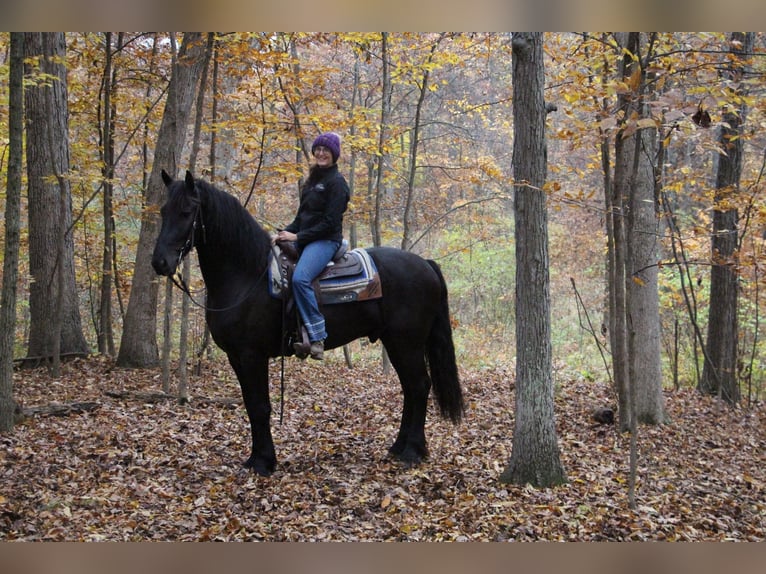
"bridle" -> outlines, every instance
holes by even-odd
[[[198,221],[202,232],[202,245],[206,245],[206,229],[202,214],[201,202],[197,204],[194,218],[192,224],[187,240],[179,250],[176,268],[176,272],[170,277],[176,287],[177,287],[189,297],[192,303],[206,311],[215,312],[223,312],[231,310],[242,304],[251,294],[267,273],[269,268],[269,260],[267,260],[264,270],[245,292],[239,300],[232,304],[226,307],[216,308],[211,307],[197,301],[178,270],[185,257],[195,246],[195,240]],[[269,258],[273,255],[269,251]]]
[[[179,270],[184,259],[191,252],[195,245],[195,241],[198,219],[202,230],[202,244],[206,244],[206,230],[202,215],[201,202],[199,199],[199,193],[197,192],[197,197],[198,201],[196,206],[195,213],[189,233],[186,242],[179,248],[175,272],[170,277],[174,285],[187,295],[194,304],[204,309],[209,310],[206,306],[197,302]],[[195,186],[195,192],[197,191]]]
[[[201,202],[197,191],[198,200],[190,231],[186,241],[179,251],[176,269],[178,268],[185,257],[193,248],[196,234],[197,222],[199,220],[202,231],[202,243],[206,244],[206,229],[202,215]]]

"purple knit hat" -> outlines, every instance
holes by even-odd
[[[311,150],[313,155],[317,146],[326,146],[331,152],[333,159],[333,163],[336,163],[340,155],[341,140],[339,135],[333,132],[327,132],[319,135],[313,142]]]

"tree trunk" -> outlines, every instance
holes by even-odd
[[[102,171],[104,179],[103,190],[103,216],[104,238],[102,257],[102,271],[97,331],[98,352],[110,356],[114,356],[115,350],[112,316],[113,267],[114,219],[112,203],[113,195],[113,182],[115,165],[114,142],[113,131],[116,114],[113,98],[117,84],[117,70],[113,66],[112,35],[108,31],[105,36],[105,61],[103,87],[103,129],[102,144],[103,166]],[[119,33],[116,50],[121,50],[123,33]]]
[[[385,188],[384,179],[384,173],[387,156],[385,152],[385,144],[388,132],[388,124],[390,120],[391,106],[391,92],[392,88],[390,76],[390,64],[388,50],[388,33],[383,32],[381,36],[382,93],[381,104],[381,115],[379,131],[378,153],[376,159],[375,185],[374,208],[371,229],[374,246],[380,246],[382,242],[381,234],[382,228],[382,202]]]
[[[419,92],[412,129],[412,134],[410,139],[409,164],[405,205],[402,221],[403,232],[401,246],[402,250],[409,250],[412,246],[412,228],[411,215],[415,192],[416,184],[418,149],[420,141],[421,118],[425,100],[429,88],[430,66],[434,55],[444,35],[443,33],[432,45],[419,87]]]
[[[185,33],[171,79],[164,113],[156,145],[154,159],[147,189],[146,199],[136,256],[132,285],[117,364],[123,367],[147,367],[157,365],[159,360],[156,332],[158,281],[150,263],[150,258],[159,230],[159,207],[164,196],[165,187],[161,178],[161,169],[175,175],[182,157],[189,115],[205,60],[206,44],[202,33]]]
[[[632,430],[634,413],[639,422],[659,424],[665,421],[664,399],[662,389],[658,279],[658,242],[659,224],[655,194],[656,131],[647,120],[645,70],[640,58],[648,59],[649,44],[639,32],[618,35],[619,41],[626,50],[620,66],[619,77],[630,88],[619,96],[619,107],[623,120],[615,141],[614,193],[612,198],[615,251],[611,290],[615,292],[613,314],[610,320],[612,328],[613,364],[618,395],[620,430]]]
[[[630,470],[628,484],[629,507],[635,508],[635,490],[638,454],[638,421],[660,424],[665,420],[661,375],[657,253],[658,225],[655,194],[656,128],[647,113],[646,70],[653,44],[645,40],[641,33],[618,34],[618,42],[623,48],[619,77],[627,88],[621,93],[618,100],[621,120],[615,143],[615,202],[622,202],[625,245],[622,271],[617,270],[615,289],[623,289],[625,296],[624,314],[618,314],[614,322],[623,326],[624,332],[615,334],[624,338],[627,362],[618,363],[616,356],[614,367],[623,381],[618,385],[621,431],[630,431]]]
[[[550,318],[549,268],[546,197],[543,191],[547,168],[545,134],[543,33],[513,33],[513,95],[514,139],[513,152],[516,258],[516,336],[517,340],[516,407],[512,454],[508,465],[500,477],[500,481],[546,487],[563,483],[567,480],[559,456],[554,412]]]
[[[647,127],[636,134],[639,151],[637,176],[632,195],[629,216],[629,237],[631,272],[627,287],[628,314],[629,318],[630,377],[635,393],[635,415],[639,423],[662,424],[666,419],[662,386],[658,273],[659,226],[654,195],[654,167],[652,162],[656,155],[656,129]]]
[[[626,158],[631,156],[630,151],[625,149],[627,143],[618,137],[615,143],[615,163],[612,190],[610,218],[613,236],[610,245],[612,249],[610,256],[610,317],[609,324],[614,378],[618,401],[619,425],[622,431],[628,430],[630,423],[630,410],[628,402],[629,368],[629,361],[626,319],[626,293],[625,272],[627,247],[625,213],[626,193],[625,184]]]
[[[10,431],[14,425],[14,417],[17,406],[13,394],[13,363],[15,336],[17,285],[20,242],[20,212],[22,180],[21,176],[23,153],[23,80],[24,40],[23,33],[10,33],[9,89],[9,107],[8,111],[9,143],[6,190],[4,255],[2,281],[2,294],[0,300],[0,432]]]
[[[219,47],[218,40],[215,40],[213,44],[212,61],[212,69],[211,92],[212,99],[211,106],[211,117],[210,122],[212,127],[210,136],[209,157],[210,181],[214,183],[219,164],[218,153],[218,142],[222,128],[218,126],[219,79],[219,64],[218,51]],[[208,323],[204,320],[204,326],[202,340],[196,353],[197,359],[196,374],[201,374],[201,361],[206,352],[209,356],[211,345],[211,336]],[[231,161],[223,163],[226,167],[225,173],[229,173]],[[228,152],[227,157],[231,157],[234,155]]]
[[[170,393],[171,389],[171,361],[170,359],[172,347],[172,320],[173,298],[173,283],[172,279],[168,277],[164,282],[165,287],[164,294],[163,331],[163,342],[161,356],[161,379],[163,392]]]
[[[376,160],[374,206],[371,232],[374,246],[382,246],[382,239],[383,197],[385,193],[385,171],[388,155],[385,151],[388,132],[388,125],[390,120],[392,88],[390,73],[390,64],[388,49],[388,42],[389,36],[387,32],[382,32],[381,37],[382,84],[381,113],[378,149]],[[387,375],[391,373],[392,367],[385,347],[383,347],[381,356],[383,373]]]
[[[30,289],[30,329],[28,345],[28,362],[47,360],[57,361],[61,355],[85,355],[90,351],[83,335],[75,277],[72,226],[71,190],[67,176],[69,172],[68,117],[66,68],[64,64],[66,49],[64,33],[25,33],[25,52],[27,58],[39,57],[38,68],[32,63],[27,63],[27,73],[34,83],[25,90],[27,145],[26,151],[27,161],[29,209],[29,243],[30,273],[33,279]]]
[[[738,295],[737,253],[739,238],[738,228],[739,222],[738,210],[732,206],[738,192],[742,166],[743,142],[741,135],[746,112],[745,104],[741,103],[739,109],[730,104],[724,113],[719,140],[723,153],[719,154],[713,220],[711,285],[710,290],[710,306],[707,339],[707,353],[702,377],[698,386],[699,391],[706,394],[719,394],[728,403],[735,404],[741,399],[737,375],[738,331],[737,317]],[[735,32],[730,35],[731,51],[739,61],[731,64],[726,75],[730,81],[739,83],[744,66],[740,60],[753,50],[754,33]]]
[[[608,328],[607,332],[612,355],[613,389],[618,400],[620,395],[619,391],[625,384],[626,377],[627,351],[624,334],[624,324],[618,320],[624,316],[625,299],[624,268],[624,246],[623,205],[621,194],[614,183],[610,150],[610,140],[602,131],[600,147],[604,188],[605,210],[605,227],[607,242],[607,249],[605,261],[606,295],[605,314],[602,325]],[[603,82],[608,82],[612,72],[605,57],[601,76]],[[602,113],[609,114],[610,103],[605,97],[602,103]]]
[[[627,315],[627,294],[626,271],[629,259],[628,248],[628,224],[627,220],[630,203],[633,166],[635,155],[635,139],[628,137],[622,137],[622,132],[618,132],[615,141],[615,160],[612,203],[612,218],[614,238],[613,272],[611,288],[613,293],[613,307],[610,319],[613,367],[618,398],[619,429],[624,432],[631,428],[630,388],[630,360]],[[630,78],[632,61],[630,55],[624,54],[618,69],[618,79],[623,80]],[[629,117],[632,110],[632,98],[623,93],[617,101],[623,118]],[[619,44],[630,51],[629,34],[617,34]]]
[[[627,221],[628,227],[629,278],[626,283],[630,366],[629,380],[632,384],[636,422],[650,424],[663,424],[666,419],[662,381],[658,273],[659,227],[658,207],[655,196],[655,164],[657,156],[657,131],[655,127],[646,126],[634,132],[631,138],[634,142],[631,170],[630,202]],[[650,118],[647,102],[650,93],[638,97],[639,118]],[[650,49],[644,34],[639,34],[639,52]],[[646,82],[642,65],[640,87],[643,92]]]
[[[208,32],[206,54],[196,100],[194,129],[189,164],[189,169],[196,174],[196,163],[200,145],[202,121],[204,114],[204,102],[207,85],[207,79],[209,64],[213,54],[215,34]],[[186,404],[189,400],[188,373],[190,298],[189,294],[184,294],[182,301],[181,326],[179,343],[178,390],[178,399],[180,404]],[[188,256],[184,261],[182,274],[186,285],[190,285],[191,261]]]

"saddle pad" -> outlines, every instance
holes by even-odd
[[[334,304],[375,299],[382,297],[381,283],[376,265],[366,250],[358,248],[345,253],[344,258],[354,258],[355,264],[339,266],[347,270],[342,275],[335,269],[336,265],[329,265],[316,281],[319,286],[320,302],[324,304]],[[278,248],[274,248],[269,269],[269,284],[270,294],[276,298],[282,298],[283,286],[281,263]]]

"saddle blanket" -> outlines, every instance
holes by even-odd
[[[319,288],[319,301],[323,304],[335,304],[376,299],[382,297],[382,291],[380,279],[376,265],[365,249],[357,248],[345,253],[339,262],[329,264],[314,282]],[[283,285],[287,283],[287,270],[291,263],[277,246],[272,251],[271,263],[269,267],[269,287],[272,297],[281,298],[285,289]]]

